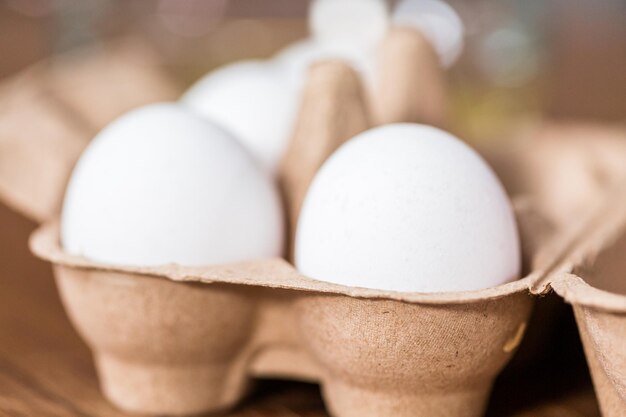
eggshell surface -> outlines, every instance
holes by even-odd
[[[373,129],[357,136],[345,144],[329,158],[318,173],[310,187],[301,212],[297,231],[295,253],[296,265],[301,273],[315,279],[348,286],[405,292],[439,292],[476,290],[499,285],[517,279],[520,273],[520,249],[517,228],[510,202],[495,174],[476,152],[455,137],[441,130],[423,125],[397,124]]]
[[[275,173],[286,148],[292,132],[299,103],[299,96],[283,78],[284,74],[273,63],[261,61],[242,61],[221,68],[209,73],[194,84],[181,98],[181,102],[200,115],[218,124],[238,138],[268,172]]]
[[[313,37],[323,42],[349,42],[355,44],[369,44],[379,42],[386,33],[389,23],[389,15],[387,3],[383,0],[314,0],[311,4],[309,12],[309,24]]]
[[[127,113],[109,125],[95,137],[77,163],[67,189],[62,213],[61,240],[66,252],[100,262],[138,266],[149,266],[173,263],[189,266],[234,262],[281,255],[283,242],[283,217],[280,199],[274,184],[237,140],[220,128],[174,104],[158,104],[144,107]]]

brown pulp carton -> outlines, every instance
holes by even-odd
[[[49,222],[32,239],[33,251],[54,263],[59,288],[70,317],[93,350],[105,394],[117,405],[129,410],[157,414],[186,414],[224,409],[240,400],[253,376],[269,376],[321,381],[329,407],[336,416],[401,415],[482,415],[494,377],[512,355],[521,340],[533,300],[528,295],[528,279],[476,293],[444,294],[403,294],[332,285],[300,276],[289,263],[280,259],[252,261],[242,264],[190,269],[174,265],[146,270],[97,264],[65,254],[58,244],[58,226]],[[344,141],[372,125],[358,76],[344,63],[330,62],[313,66],[303,99],[300,119],[280,174],[291,219],[295,219],[308,184],[326,157]],[[420,42],[404,42],[411,32],[397,30],[389,38],[399,37],[413,54]],[[410,86],[409,80],[396,77],[395,83]],[[421,59],[436,59],[430,48]],[[396,51],[404,57],[402,42]]]
[[[175,265],[152,268],[137,268],[96,264],[83,258],[68,256],[58,244],[58,224],[50,223],[35,234],[31,242],[34,252],[53,262],[62,297],[73,322],[92,347],[105,393],[112,401],[125,409],[154,414],[183,414],[228,408],[243,396],[252,377],[279,377],[321,382],[328,407],[335,416],[481,416],[495,375],[507,362],[522,339],[533,302],[530,292],[543,293],[557,261],[572,256],[568,252],[581,232],[568,231],[541,238],[536,229],[546,230],[546,220],[525,200],[517,200],[516,205],[530,273],[521,280],[490,289],[464,293],[421,294],[385,292],[324,283],[301,276],[284,260],[274,259],[202,268],[187,268]]]
[[[42,222],[58,212],[64,189],[74,164],[93,136],[110,120],[135,107],[157,101],[176,99],[179,89],[158,67],[156,55],[144,44],[135,39],[126,39],[84,50],[73,51],[36,65],[0,84],[0,197],[5,203],[34,220]]]
[[[508,361],[523,337],[535,294],[546,291],[556,266],[570,255],[571,248],[597,220],[596,210],[583,210],[575,221],[563,220],[556,209],[554,219],[541,211],[550,205],[528,172],[526,160],[533,152],[503,158],[507,168],[521,166],[515,174],[530,197],[516,200],[527,273],[526,278],[498,287],[472,292],[429,294],[388,292],[340,286],[305,278],[283,259],[254,260],[240,264],[193,268],[170,265],[157,268],[141,268],[100,264],[66,254],[59,245],[58,225],[52,220],[33,235],[30,246],[37,255],[52,262],[63,301],[74,324],[92,349],[105,394],[118,406],[132,411],[154,414],[185,414],[229,408],[244,395],[253,376],[270,376],[321,382],[330,412],[337,417],[364,416],[482,416],[494,377]],[[281,175],[292,225],[311,176],[331,151],[351,135],[367,128],[377,116],[370,116],[356,75],[342,63],[333,62],[314,66],[304,97],[299,123]],[[399,121],[430,120],[396,102],[409,98],[422,99],[398,88],[378,104],[382,109],[396,109],[388,120]],[[395,31],[387,41],[397,45],[396,59],[406,59],[409,50],[425,44],[408,31]],[[411,86],[416,73],[408,73],[381,84]],[[548,163],[540,166],[543,174],[559,173],[565,167]],[[393,74],[394,58],[387,57],[382,74]],[[415,59],[434,59],[429,48]]]
[[[564,297],[573,307],[578,326],[602,412],[605,417],[618,417],[626,414],[626,299],[625,293],[616,294],[595,288],[576,275],[563,275],[562,280],[553,284],[556,292]]]
[[[570,262],[564,262],[552,284],[554,290],[573,306],[574,312],[603,415],[607,417],[616,417],[626,415],[626,186],[614,190],[614,200],[603,212],[603,221],[599,223],[587,239],[576,246],[573,251],[575,258]]]
[[[581,227],[567,249],[554,265],[550,279],[545,281],[561,296],[572,305],[603,415],[607,417],[626,416],[626,279],[626,175],[626,127],[607,128],[588,124],[553,124],[535,136],[541,141],[533,149],[534,156],[525,159],[526,181],[536,184],[534,194],[540,197],[544,208],[542,212],[561,224],[573,223],[580,219],[586,209],[594,208],[595,214],[585,227]],[[546,176],[539,168],[541,158],[548,158],[558,169]],[[522,177],[518,176],[515,187],[525,188]]]

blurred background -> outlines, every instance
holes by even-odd
[[[626,117],[626,0],[621,0],[450,0],[450,4],[458,11],[466,25],[466,47],[462,56],[450,73],[453,88],[455,124],[470,138],[491,138],[502,134],[513,119],[544,117],[601,121],[624,121]],[[307,0],[3,0],[0,4],[0,78],[8,76],[45,57],[107,39],[132,36],[144,41],[157,51],[169,71],[184,87],[215,66],[241,58],[268,56],[290,42],[306,35]]]

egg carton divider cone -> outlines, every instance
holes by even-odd
[[[336,417],[427,416],[479,417],[483,414],[494,378],[513,355],[523,336],[534,300],[531,294],[547,291],[553,272],[595,220],[594,214],[577,223],[580,229],[543,238],[535,220],[542,217],[532,204],[518,204],[517,213],[528,265],[526,278],[481,291],[430,294],[390,292],[340,286],[303,277],[284,259],[270,259],[192,269],[176,265],[144,268],[100,264],[66,254],[60,246],[58,221],[50,221],[33,234],[30,247],[37,256],[52,262],[62,299],[72,322],[92,349],[105,396],[121,408],[139,413],[180,415],[228,409],[245,395],[252,377],[269,376],[320,382],[329,411]],[[292,226],[295,222],[302,198],[314,173],[328,155],[352,135],[368,128],[377,117],[364,101],[358,76],[342,62],[324,62],[312,68],[295,134],[280,173]],[[395,54],[385,54],[381,74],[389,77],[380,85],[394,85],[395,94],[381,95],[379,106],[390,111],[389,121],[423,121],[429,118],[415,110],[422,107],[410,102],[402,87],[429,82],[414,72],[397,73],[398,63],[407,59],[407,48],[415,58],[437,59],[430,49],[411,31],[392,31],[387,42],[396,43]],[[417,45],[425,45],[421,56]]]

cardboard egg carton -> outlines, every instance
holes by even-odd
[[[558,272],[552,283],[554,290],[573,306],[576,319],[603,416],[608,417],[618,417],[626,414],[626,194],[624,189],[615,190],[613,202],[603,211],[602,219],[587,239],[572,249],[572,257],[559,265]]]
[[[622,190],[623,177],[617,168],[598,176],[598,166],[604,166],[595,152],[558,134],[558,146],[535,135],[513,152],[490,152],[488,157],[513,194],[524,249],[525,277],[517,281],[481,291],[427,294],[380,291],[336,285],[303,277],[285,259],[268,259],[199,268],[170,265],[146,268],[100,264],[63,252],[54,209],[47,212],[48,221],[30,239],[34,254],[52,263],[60,293],[71,320],[92,349],[104,393],[116,406],[139,413],[180,415],[228,409],[243,398],[255,377],[273,377],[320,382],[329,411],[336,417],[439,416],[477,417],[483,414],[494,379],[514,353],[524,335],[535,296],[549,291],[553,279],[562,275],[565,265],[576,265],[589,248],[589,237],[598,227],[616,189]],[[317,63],[310,71],[294,136],[281,169],[280,182],[283,188],[292,237],[302,199],[314,174],[329,154],[353,135],[383,121],[445,121],[444,106],[437,111],[414,89],[417,84],[433,88],[444,78],[439,69],[434,79],[425,79],[427,72],[405,71],[409,65],[438,68],[432,51],[415,31],[394,30],[385,42],[391,46],[382,61],[382,92],[365,92],[357,75],[344,62]],[[590,183],[594,204],[575,191],[562,193],[562,180],[575,172]],[[600,140],[592,146],[603,155],[626,155],[615,142]],[[50,186],[59,201],[64,187],[51,180]],[[564,152],[583,165],[562,163]],[[33,205],[38,194],[31,194]]]
[[[514,171],[522,168],[530,173],[524,181],[518,176],[513,187],[527,188],[532,183],[535,195],[542,200],[542,212],[564,227],[586,217],[585,212],[594,212],[584,227],[570,227],[571,235],[577,235],[552,267],[552,272],[542,285],[548,284],[559,295],[572,305],[603,416],[614,417],[626,415],[626,281],[624,277],[626,267],[626,126],[611,128],[588,125],[564,125],[552,124],[535,135],[538,141],[532,152]],[[548,173],[540,169],[540,159],[549,160],[553,169]]]

